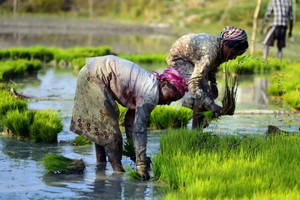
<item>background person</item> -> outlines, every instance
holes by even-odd
[[[286,45],[286,32],[288,25],[288,20],[289,22],[289,34],[288,32],[289,37],[292,37],[293,21],[294,21],[293,16],[292,5],[290,1],[291,0],[271,0],[268,5],[267,11],[265,14],[264,20],[260,31],[262,35],[263,33],[264,27],[265,27],[269,20],[273,12],[273,20],[268,29],[268,31],[264,41],[263,40],[264,48],[264,52],[263,57],[265,62],[269,52],[269,47],[274,45],[274,41],[277,40],[278,57],[280,61],[282,60],[282,56],[283,56],[282,50]]]
[[[86,64],[79,72],[78,77],[70,130],[94,142],[95,142],[97,163],[106,162],[106,155],[114,171],[124,171],[121,163],[123,146],[122,137],[119,125],[119,110],[116,101],[123,106],[128,108],[125,119],[127,128],[126,132],[127,138],[132,138],[135,147],[136,163],[137,170],[143,178],[149,179],[146,151],[147,137],[147,124],[152,110],[159,104],[168,104],[183,97],[187,90],[187,86],[183,76],[177,68],[167,68],[160,76],[156,73],[152,74],[148,72],[135,63],[115,56],[111,55],[107,56],[91,58],[86,59]]]
[[[209,124],[204,121],[204,117],[201,112],[209,110],[213,111],[216,117],[222,114],[222,107],[218,106],[214,101],[218,96],[218,91],[216,79],[216,75],[219,65],[244,53],[248,47],[247,36],[246,32],[242,29],[237,28],[230,26],[226,26],[221,33],[221,36],[215,36],[203,33],[197,34],[188,34],[181,37],[172,45],[170,52],[167,58],[167,63],[172,67],[178,68],[184,75],[188,82],[189,94],[188,92],[184,98],[183,105],[193,109],[193,117],[192,128],[198,128],[200,127],[205,128]]]

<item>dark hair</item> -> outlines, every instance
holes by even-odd
[[[179,93],[178,89],[172,84],[168,81],[167,82],[167,86],[176,92]]]
[[[233,48],[238,51],[246,50],[247,49],[249,45],[248,46],[248,41],[246,40],[225,40],[223,41],[228,43],[228,47],[231,48]]]

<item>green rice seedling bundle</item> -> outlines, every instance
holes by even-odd
[[[85,166],[84,162],[80,158],[80,160],[71,159],[57,154],[47,154],[43,159],[43,165],[47,172],[50,173],[83,173]]]
[[[21,112],[17,109],[15,110],[9,111],[4,118],[4,127],[5,127],[8,134],[10,134],[22,137],[29,137],[30,135],[30,127],[33,121],[34,115],[35,115],[35,111],[30,110],[22,111]]]
[[[235,110],[236,104],[236,96],[238,85],[238,76],[241,68],[241,64],[240,62],[235,65],[234,64],[235,72],[231,77],[231,75],[228,71],[229,64],[225,65],[224,66],[225,83],[225,87],[224,94],[222,100],[222,115],[233,115]],[[211,111],[206,111],[201,113],[206,118],[204,119],[210,122],[213,120],[220,118],[221,117],[215,117],[214,113]],[[230,67],[232,64],[231,62]]]
[[[160,129],[173,128],[182,126],[182,127],[186,126],[191,119],[192,117],[192,110],[187,108],[182,107],[178,108],[177,106],[156,106],[154,110],[152,112],[150,116],[150,123],[149,127],[154,128]]]
[[[129,166],[130,167],[124,167],[125,170],[128,171],[126,174],[130,179],[131,180],[141,180],[141,177],[139,173],[134,169]]]
[[[35,142],[53,143],[57,142],[57,134],[63,130],[63,124],[61,123],[60,116],[56,112],[48,110],[42,110],[44,111],[39,111],[35,114],[33,123],[30,128],[30,135],[32,138],[34,143]]]
[[[4,89],[0,89],[0,118],[4,116],[7,112],[12,110],[16,110],[16,109],[20,111],[27,110],[27,103],[29,103],[25,100],[19,99],[12,96],[9,92]]]
[[[299,178],[300,168],[299,166],[300,158],[299,152],[300,148],[300,137],[296,134],[285,136],[280,135],[272,137],[259,136],[261,135],[240,137],[232,135],[217,136],[197,131],[188,131],[183,129],[170,131],[165,135],[161,137],[160,152],[153,158],[153,169],[155,178],[168,184],[171,189],[163,199],[275,199],[297,199],[300,197]]]
[[[79,136],[76,137],[72,142],[73,145],[76,146],[81,146],[88,145],[92,144],[92,141],[85,138],[79,135]]]
[[[8,50],[0,49],[0,60],[4,60],[9,59],[10,55]]]
[[[34,60],[30,61],[22,59],[18,60],[11,60],[3,62],[0,62],[0,82],[17,77],[17,76],[21,76],[32,73],[40,69],[41,69],[42,66],[40,61],[38,60]]]

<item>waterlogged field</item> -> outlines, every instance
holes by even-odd
[[[15,80],[18,85],[18,90],[31,99],[28,105],[29,109],[45,110],[43,109],[58,110],[62,120],[63,126],[63,131],[58,134],[58,144],[47,145],[43,144],[33,144],[28,140],[18,140],[1,136],[1,155],[0,162],[3,167],[1,173],[4,178],[1,183],[2,187],[0,197],[5,199],[13,196],[16,199],[31,198],[35,197],[42,198],[46,197],[60,199],[62,194],[70,199],[75,199],[79,197],[96,198],[98,195],[109,198],[124,198],[122,197],[145,199],[149,198],[159,199],[164,195],[167,185],[161,186],[161,182],[153,181],[144,183],[133,181],[126,175],[113,174],[110,164],[103,166],[103,169],[96,169],[95,151],[93,145],[89,145],[82,147],[76,147],[69,144],[77,135],[69,131],[69,126],[71,115],[76,84],[76,73],[71,69],[61,69],[50,67],[44,67],[37,74],[24,79]],[[290,113],[283,113],[288,109],[281,104],[269,104],[270,99],[267,93],[267,87],[270,81],[264,77],[256,76],[246,76],[242,80],[240,84],[237,101],[237,115],[225,117],[218,121],[211,124],[207,130],[219,134],[229,133],[234,134],[264,134],[268,124],[276,125],[285,130],[292,131],[298,130],[299,126],[295,120],[299,119],[299,115]],[[83,175],[68,175],[62,174],[48,175],[42,165],[42,158],[49,153],[59,154],[74,159],[82,159],[87,163],[87,167]],[[159,151],[159,141],[161,133],[149,133],[148,152],[153,158]],[[128,157],[123,157],[123,165],[130,168],[133,164]],[[222,86],[222,78],[219,82],[220,96],[222,96],[223,87]],[[155,175],[155,168],[151,173],[153,178]],[[24,177],[27,181],[24,185]],[[191,127],[189,122],[187,128]]]
[[[279,81],[269,74],[240,76],[240,81],[237,93],[237,108],[234,116],[224,116],[220,119],[211,123],[204,134],[190,131],[191,122],[187,122],[187,130],[168,130],[168,135],[162,135],[166,130],[150,130],[147,153],[152,157],[153,165],[151,173],[152,180],[148,182],[133,181],[127,176],[134,165],[129,158],[123,157],[122,163],[129,170],[124,174],[114,174],[109,163],[97,169],[94,145],[78,146],[70,145],[77,135],[69,131],[78,68],[83,67],[86,56],[96,56],[103,53],[118,53],[120,56],[138,63],[149,71],[155,70],[161,73],[165,65],[165,57],[171,45],[179,35],[172,34],[149,32],[142,29],[136,33],[118,33],[114,31],[102,33],[95,29],[88,33],[84,29],[72,35],[67,31],[58,27],[60,32],[48,30],[34,31],[27,29],[16,30],[11,28],[0,31],[1,56],[13,56],[8,59],[24,57],[32,62],[20,61],[18,70],[13,70],[12,63],[5,64],[7,69],[0,71],[0,80],[5,80],[29,74],[25,71],[29,68],[36,72],[23,79],[13,79],[13,83],[18,91],[29,97],[28,109],[39,110],[48,109],[58,111],[64,128],[57,136],[58,143],[51,144],[35,143],[28,139],[22,140],[0,136],[0,178],[0,199],[166,199],[263,199],[299,199],[299,141],[298,136],[282,137],[267,140],[263,137],[269,125],[274,125],[285,131],[300,133],[300,113],[290,108],[292,104],[295,109],[300,104],[292,97],[298,94],[298,78],[297,74],[291,74],[291,70],[298,73],[298,63],[288,68],[285,59],[283,74],[278,74],[275,78],[287,77]],[[48,153],[61,155],[74,159],[83,159],[87,165],[84,174],[48,174],[41,161]],[[279,67],[276,59],[270,59],[268,63],[258,63],[260,58],[249,58],[243,72],[247,74],[275,71]],[[53,52],[43,51],[37,47],[26,49],[11,48],[8,55],[6,48],[17,46],[36,46],[34,45],[57,46],[46,49]],[[171,127],[164,120],[167,115],[156,115],[155,120],[161,124],[149,126],[156,128]],[[39,52],[45,52],[40,60],[48,62],[51,60],[56,67],[50,66],[40,68],[41,63],[34,60],[39,58]],[[218,105],[224,92],[224,80],[221,75],[218,79],[219,94]],[[80,48],[75,46],[91,46],[108,45],[112,48]],[[280,97],[271,97],[268,92],[272,83],[272,93]],[[271,49],[271,56],[277,55],[275,49]],[[72,47],[66,51],[57,47]],[[285,91],[297,91],[285,96]],[[280,82],[286,84],[282,90],[282,85],[274,84]],[[296,44],[292,44],[291,52]],[[173,106],[180,105],[177,101]],[[158,108],[157,113],[161,112]]]

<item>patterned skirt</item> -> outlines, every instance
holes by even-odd
[[[101,146],[106,147],[113,149],[117,148],[117,143],[122,141],[122,137],[121,132],[119,128],[119,110],[114,98],[110,95],[109,90],[104,84],[95,81],[95,77],[91,76],[86,66],[80,70],[78,75],[77,82],[76,92],[74,100],[74,105],[70,127],[70,130],[92,141]]]

